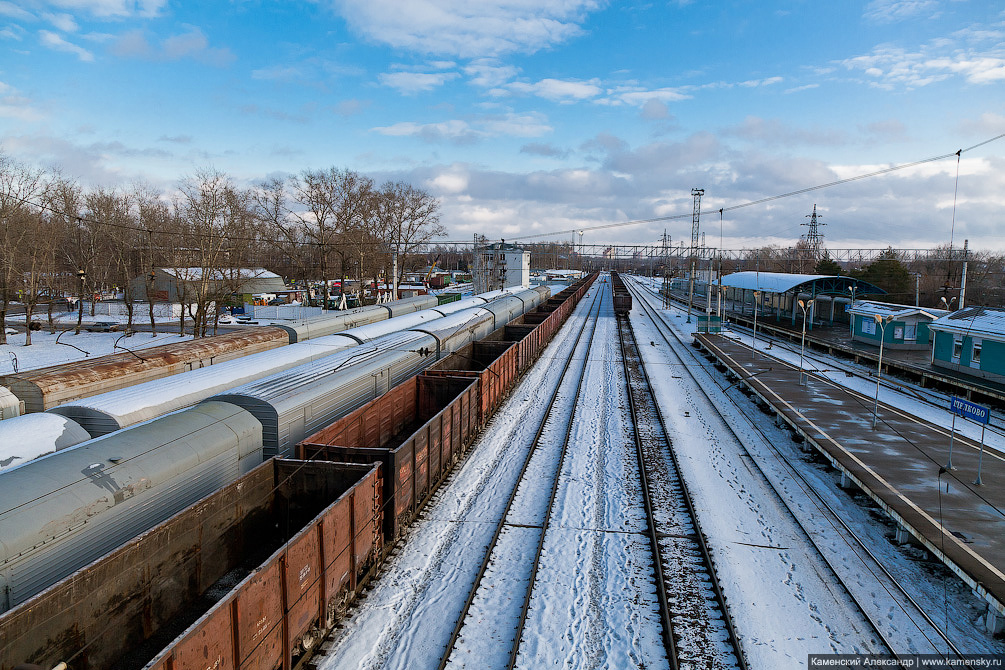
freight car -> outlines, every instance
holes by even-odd
[[[25,413],[40,412],[61,404],[172,375],[201,368],[309,339],[332,334],[354,327],[437,306],[437,300],[431,296],[420,296],[384,304],[326,314],[311,320],[290,326],[275,324],[220,335],[151,347],[135,353],[125,352],[8,375],[0,376],[0,386],[9,388],[25,405]]]
[[[101,436],[191,405],[210,397],[301,367],[310,374],[311,366],[327,357],[367,342],[372,353],[398,346],[389,336],[407,328],[423,332],[431,328],[438,332],[443,331],[446,323],[459,325],[465,319],[453,317],[458,311],[436,308],[402,316],[285,347],[206,368],[63,404],[49,410],[78,422],[93,437]],[[491,310],[493,323],[516,313],[516,307],[526,305],[530,308],[543,298],[539,292],[522,290],[517,293],[501,292],[501,297],[485,302],[480,299],[471,301]],[[439,342],[426,341],[423,345],[416,346],[439,352]],[[354,350],[349,356],[363,360],[364,350]],[[339,359],[327,367],[348,365],[345,359]],[[482,335],[466,333],[469,342]],[[448,312],[447,317],[441,316],[441,310]],[[383,388],[389,388],[384,378]]]
[[[5,610],[106,551],[237,476],[236,463],[260,463],[264,455],[289,454],[298,440],[386,391],[446,353],[485,333],[476,325],[494,323],[491,303],[423,324],[424,331],[402,331],[240,387],[205,400],[203,405],[169,414],[50,455],[0,474],[0,565],[3,569],[0,587],[8,601],[0,603]],[[524,304],[532,305],[542,294],[528,290]],[[212,469],[220,458],[232,464],[231,470]],[[510,313],[512,302],[504,302],[499,313]],[[39,513],[23,513],[38,507]]]
[[[7,387],[24,402],[26,413],[40,412],[63,403],[147,381],[205,367],[251,354],[284,346],[289,343],[289,336],[279,328],[256,328],[216,336],[156,346],[141,350],[135,353],[127,352],[78,361],[0,377],[0,385]]]
[[[626,315],[632,310],[632,297],[619,273],[612,271],[611,277],[614,311],[616,315]]]
[[[206,613],[186,608],[190,618],[162,625],[179,598],[188,606],[194,593],[203,593],[233,554],[213,538],[227,536],[253,551],[258,532],[276,526],[268,517],[239,511],[254,507],[236,499],[232,511],[228,496],[249,494],[257,487],[271,491],[272,483],[250,486],[244,478],[226,489],[226,496],[203,501],[0,618],[0,670],[23,661],[54,663],[73,655],[76,666],[89,669],[141,667],[166,641],[175,641],[145,666],[157,670],[208,666],[231,667],[293,667],[296,651],[310,645],[334,620],[332,615],[359,587],[379,548],[380,511],[403,505],[411,515],[419,506],[396,498],[371,504],[367,487],[362,502],[344,502],[340,512],[327,508],[251,574]],[[427,392],[406,403],[399,386],[367,407],[379,406],[399,413],[399,422],[422,423],[412,434],[413,454],[419,454],[418,480],[406,480],[420,492],[410,499],[421,502],[478,429],[478,400],[473,397],[480,381],[449,376],[409,381],[413,388],[421,384]],[[95,463],[118,462],[114,440],[206,406],[201,405],[92,442]],[[575,295],[537,327],[557,328],[557,320],[569,311],[590,284],[586,281]],[[363,433],[389,435],[396,425],[377,416]],[[77,546],[87,548],[87,524],[65,531],[74,538]],[[248,517],[247,530],[234,534],[228,518]],[[147,642],[137,650],[133,635],[140,629]],[[286,501],[300,500],[300,491],[283,492]],[[179,629],[197,616],[197,620],[178,637]],[[171,458],[172,448],[164,448],[161,461]],[[288,517],[282,512],[274,517],[277,524]],[[37,468],[44,458],[20,469]],[[135,653],[126,657],[121,653],[127,646]],[[186,544],[199,542],[209,543],[186,549]],[[109,508],[93,507],[100,516]],[[296,465],[294,471],[307,470],[307,465]],[[262,643],[249,645],[249,635]],[[42,545],[33,548],[43,553],[49,549]],[[0,556],[6,565],[13,555]],[[386,491],[376,480],[374,490]],[[40,530],[45,521],[36,518]]]
[[[0,610],[6,611],[181,509],[230,482],[262,462],[261,424],[249,413],[232,405],[208,403],[53,454],[0,474]]]
[[[437,306],[438,302],[435,296],[416,296],[378,305],[366,306],[332,313],[290,324],[270,324],[287,332],[290,344],[314,338],[330,335],[350,329]]]
[[[131,670],[151,665],[162,668],[290,668],[295,657],[318,641],[381,555],[381,481],[377,466],[274,460],[269,461],[106,556],[0,619],[0,669],[25,661],[50,667],[65,660],[75,670]],[[151,658],[191,625],[191,631],[177,639],[168,651]],[[233,591],[221,585],[238,584]]]
[[[47,413],[36,413],[17,417],[0,422],[0,473],[44,455],[82,443],[90,439],[90,435],[75,422],[65,417]]]

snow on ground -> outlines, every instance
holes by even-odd
[[[784,667],[803,662],[809,653],[881,653],[886,650],[854,603],[834,583],[833,577],[804,533],[768,485],[747,463],[744,448],[729,432],[719,414],[729,407],[713,406],[690,377],[683,374],[650,374],[674,449],[695,503],[696,511],[715,557],[720,578],[749,663],[756,668]],[[660,342],[660,346],[645,346],[640,348],[648,370],[671,370],[680,363],[661,340],[652,323],[634,309],[631,317],[640,342]]]
[[[708,375],[706,388],[733,386],[728,392],[733,401],[717,403],[719,413],[744,438],[744,444],[796,517],[857,599],[878,614],[885,633],[901,650],[932,654],[932,647],[945,652],[945,646],[922,622],[914,621],[871,570],[862,553],[808,491],[807,485],[794,478],[785,465],[791,463],[864,542],[935,620],[966,653],[1005,653],[1005,644],[987,634],[980,619],[987,607],[967,586],[940,563],[917,546],[892,543],[893,525],[886,515],[873,507],[866,496],[839,489],[837,475],[798,447],[785,428],[776,426],[771,418],[760,412],[736,387],[705,364],[698,367]],[[949,414],[903,391],[881,388],[880,401],[947,427],[950,423]],[[807,369],[830,370],[826,373],[833,382],[872,395],[876,388],[874,380],[848,377],[842,371],[851,364],[814,353],[814,361],[804,360]],[[770,348],[758,338],[758,354],[777,356],[798,367],[800,350],[776,343]],[[685,323],[681,309],[663,310],[677,331],[689,338],[695,325]],[[750,342],[750,333],[739,334],[727,331],[723,334]],[[734,467],[750,456],[735,455],[732,461]],[[972,429],[967,435],[980,438],[980,429]],[[709,459],[709,454],[702,454],[697,463]],[[961,427],[963,420],[956,420],[957,432]],[[994,440],[989,430],[986,442]]]
[[[568,452],[527,620],[518,666],[527,669],[543,667],[582,668],[667,668],[650,551],[638,478],[617,327],[608,292],[601,310],[569,442]]]
[[[176,343],[192,339],[190,335],[182,336],[177,335],[177,322],[162,324],[163,328],[156,336],[148,332],[137,332],[126,338],[122,332],[87,332],[83,329],[77,336],[72,332],[76,322],[74,314],[72,324],[62,322],[57,325],[57,334],[52,334],[46,329],[32,332],[32,346],[25,346],[26,336],[21,325],[17,328],[20,332],[14,335],[7,335],[7,345],[0,345],[0,375],[9,374],[96,357],[159,345]],[[67,332],[60,328],[71,328]],[[99,320],[115,320],[103,318]]]
[[[323,670],[342,668],[383,668],[434,667],[446,645],[451,630],[481,562],[483,552],[515,481],[528,447],[546,408],[541,400],[556,383],[571,340],[570,333],[581,325],[592,296],[587,297],[562,331],[542,354],[541,364],[534,366],[524,377],[472,447],[469,455],[428,505],[421,520],[410,529],[398,556],[390,558],[380,579],[347,620],[319,667]],[[477,667],[481,657],[475,656],[472,667]]]

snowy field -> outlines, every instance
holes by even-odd
[[[46,329],[32,332],[32,345],[25,346],[26,336],[22,326],[18,327],[19,334],[7,335],[7,345],[0,345],[0,375],[12,374],[17,371],[36,369],[116,353],[159,345],[176,343],[192,339],[190,335],[177,336],[177,324],[163,324],[163,330],[156,335],[146,332],[137,332],[126,338],[122,332],[87,332],[83,330],[75,336],[72,326],[69,331],[58,330],[69,326],[65,323],[57,326],[57,334],[52,334]]]

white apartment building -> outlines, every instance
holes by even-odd
[[[516,286],[530,287],[530,252],[514,244],[508,244],[503,241],[475,249],[472,277],[475,294]]]

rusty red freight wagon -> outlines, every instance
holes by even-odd
[[[297,659],[329,630],[382,554],[381,507],[383,489],[378,465],[313,462],[273,459],[0,617],[0,670],[28,662],[50,667],[63,660],[74,670],[253,668],[290,670]]]
[[[433,491],[471,442],[479,428],[477,380],[469,378],[428,376],[423,374],[406,381],[345,417],[303,440],[298,446],[298,455],[304,459],[320,459],[363,463],[379,461],[383,464],[385,501],[384,520],[385,540],[389,542],[396,538],[412,520]]]

